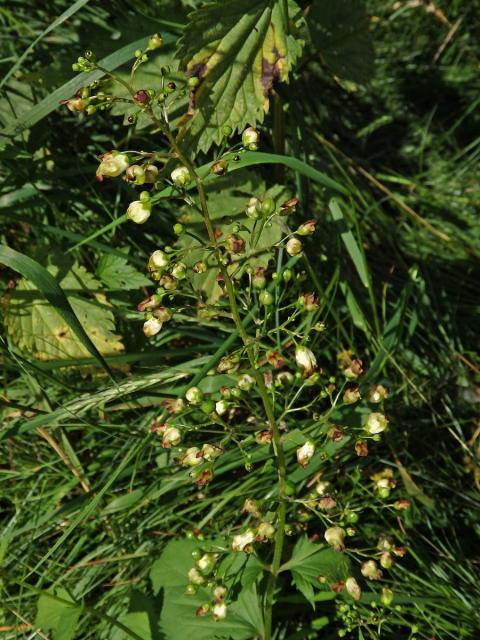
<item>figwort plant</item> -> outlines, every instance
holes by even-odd
[[[73,65],[75,71],[102,72],[106,77],[82,88],[76,96],[64,102],[70,110],[91,116],[120,102],[129,105],[128,123],[134,126],[141,118],[150,120],[152,145],[158,140],[159,150],[105,151],[96,172],[98,181],[120,178],[139,190],[138,198],[129,204],[125,217],[140,226],[162,214],[160,206],[183,207],[182,219],[172,227],[178,239],[174,246],[162,246],[160,238],[146,265],[155,290],[137,308],[144,316],[143,332],[151,339],[179,318],[201,325],[205,317],[227,319],[241,342],[222,355],[215,368],[204,372],[178,396],[164,401],[164,410],[150,427],[171,454],[171,463],[187,469],[196,491],[210,485],[232,449],[240,452],[247,473],[261,460],[265,473],[275,468],[276,480],[259,498],[253,486],[238,505],[239,519],[231,524],[231,534],[222,538],[194,528],[191,566],[184,572],[183,598],[200,598],[189,615],[212,618],[217,624],[229,618],[230,608],[238,621],[242,588],[256,598],[253,608],[259,612],[255,635],[267,640],[277,636],[272,613],[275,601],[281,598],[282,574],[290,570],[297,588],[314,604],[314,585],[348,593],[353,602],[361,600],[361,579],[376,582],[406,550],[385,536],[372,549],[360,547],[355,526],[366,504],[353,497],[352,488],[360,479],[355,470],[349,480],[336,478],[336,462],[345,446],[361,457],[367,456],[370,444],[378,441],[389,424],[382,407],[389,394],[385,386],[364,379],[363,362],[348,351],[339,354],[337,365],[325,361],[318,340],[327,329],[322,319],[322,307],[305,267],[309,263],[304,250],[316,228],[315,219],[298,219],[298,199],[282,184],[267,192],[245,194],[244,213],[232,219],[228,206],[229,176],[240,166],[259,163],[255,155],[262,145],[260,132],[251,125],[242,130],[238,142],[231,126],[224,126],[213,137],[221,140],[213,159],[199,167],[191,157],[196,157],[184,142],[184,129],[175,133],[170,124],[177,102],[188,93],[192,105],[202,89],[202,70],[194,68],[184,79],[169,80],[170,69],[163,67],[156,86],[137,86],[137,71],[162,44],[162,36],[154,34],[144,50],[137,50],[128,80],[102,67],[90,50]],[[395,481],[390,467],[371,475],[369,503],[377,501],[395,512],[408,508],[408,500],[388,500]],[[224,208],[221,218],[212,216],[208,194],[212,184]],[[205,391],[205,374],[226,374],[227,384]],[[380,595],[384,607],[389,607],[394,594],[386,585]],[[157,574],[166,571],[172,558],[166,551],[157,568]],[[315,524],[311,541],[304,537],[313,519]],[[349,610],[347,629],[355,625],[355,616]],[[241,486],[252,486],[239,475]],[[339,367],[340,376],[328,372]],[[115,86],[127,91],[119,95]]]

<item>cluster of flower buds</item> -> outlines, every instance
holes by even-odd
[[[226,601],[228,594],[228,588],[216,578],[217,569],[220,556],[215,553],[203,553],[200,549],[196,549],[191,553],[196,565],[188,571],[188,583],[184,593],[187,595],[195,595],[200,587],[205,588],[210,588],[211,592],[211,600],[201,605],[196,611],[197,617],[203,617],[207,615],[211,612],[214,620],[217,621],[225,619],[228,611]]]
[[[161,305],[161,296],[154,295],[138,304],[137,309],[145,314],[145,321],[143,326],[143,330],[146,337],[152,337],[160,332],[164,323],[169,321],[172,317],[171,312],[165,307]]]
[[[374,487],[378,494],[382,498],[388,498],[390,494],[391,490],[395,488],[396,484],[394,477],[393,471],[390,467],[386,467],[381,471],[371,475],[370,477],[374,484]]]

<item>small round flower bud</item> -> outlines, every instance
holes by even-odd
[[[255,379],[251,375],[247,374],[243,374],[238,378],[237,383],[238,387],[243,391],[248,391],[252,389],[254,387],[255,383]]]
[[[211,168],[212,173],[213,173],[218,176],[224,176],[227,171],[228,167],[228,163],[227,161],[222,159],[215,162],[213,164]]]
[[[150,97],[146,90],[138,90],[134,95],[134,99],[137,104],[142,106],[146,104],[150,101]]]
[[[251,514],[254,518],[259,518],[261,515],[260,509],[257,501],[249,498],[248,497],[245,501],[240,513],[247,513]]]
[[[222,400],[217,401],[215,405],[215,409],[216,413],[220,416],[222,416],[227,413],[230,407],[230,405],[226,400],[222,399]]]
[[[164,251],[160,250],[155,250],[151,255],[148,262],[148,271],[154,271],[161,270],[165,268],[169,265],[170,259],[168,255]]]
[[[207,400],[203,400],[200,406],[201,411],[207,415],[210,415],[214,410],[215,412],[215,403],[213,400],[209,399]]]
[[[184,279],[186,276],[186,270],[187,268],[185,264],[181,262],[180,262],[176,264],[175,264],[171,270],[171,275],[178,280]]]
[[[271,523],[267,522],[261,522],[257,528],[256,540],[260,542],[266,542],[273,539],[275,532],[275,527]]]
[[[213,590],[213,596],[216,602],[220,602],[224,600],[227,597],[228,593],[228,588],[223,585],[217,585]]]
[[[261,291],[259,295],[259,302],[265,306],[271,306],[274,302],[274,297],[267,289]]]
[[[245,248],[245,241],[239,236],[235,234],[231,234],[227,236],[225,243],[226,248],[232,253],[237,254],[243,253]]]
[[[220,446],[213,444],[207,444],[202,445],[202,455],[204,459],[208,461],[212,461],[216,459],[223,454],[223,450]]]
[[[355,451],[358,457],[364,457],[368,456],[368,447],[365,441],[361,440],[357,440],[355,444]]]
[[[243,551],[252,544],[255,540],[256,536],[256,532],[252,529],[247,529],[246,531],[233,537],[231,545],[232,551],[237,552]]]
[[[184,467],[192,467],[197,466],[203,462],[203,458],[202,458],[200,449],[197,447],[190,447],[185,451],[179,459],[180,464]]]
[[[384,551],[381,556],[380,559],[380,565],[385,569],[389,569],[392,567],[393,563],[393,558],[392,554],[388,551]]]
[[[311,375],[317,367],[317,362],[315,357],[312,351],[306,347],[301,345],[297,347],[295,353],[295,357],[297,365],[302,371],[303,375],[307,377]]]
[[[261,205],[261,209],[262,213],[264,216],[268,216],[275,212],[275,201],[271,198],[267,198],[265,199],[264,199]]]
[[[378,580],[382,577],[382,573],[377,564],[374,560],[368,560],[361,565],[361,572],[364,577],[371,580]]]
[[[308,221],[299,226],[295,233],[301,236],[307,236],[311,235],[315,232],[315,228],[317,223],[316,220],[311,219],[313,220],[308,220]]]
[[[253,273],[252,278],[252,283],[253,287],[260,290],[265,288],[267,282],[265,274],[267,270],[263,267],[256,267]]]
[[[205,273],[207,270],[207,264],[203,261],[198,261],[198,262],[194,264],[193,269],[194,272],[197,273]]]
[[[258,198],[252,197],[247,203],[245,210],[246,215],[250,218],[255,220],[261,218],[261,204]]]
[[[344,544],[344,540],[346,533],[344,529],[337,526],[328,528],[325,532],[324,537],[327,543],[333,547],[337,551],[343,551],[345,547]]]
[[[381,598],[381,603],[385,606],[390,606],[393,600],[394,596],[393,591],[387,587],[383,587],[382,589]]]
[[[300,447],[296,450],[297,461],[301,466],[305,468],[309,463],[315,452],[315,444],[312,440],[308,440]]]
[[[173,230],[175,234],[179,236],[183,234],[185,229],[184,230],[184,226],[180,223],[176,223],[173,227]]]
[[[163,45],[163,41],[162,36],[158,33],[154,33],[150,38],[148,42],[147,49],[150,50],[154,50],[159,48]]]
[[[144,203],[139,200],[137,201],[133,201],[129,206],[126,213],[127,218],[137,224],[142,224],[147,221],[151,214],[152,207],[150,203]]]
[[[285,269],[282,273],[282,278],[284,282],[288,282],[292,279],[293,275],[292,271],[289,269]]]
[[[286,249],[287,253],[291,256],[295,256],[300,254],[302,252],[303,248],[302,242],[298,239],[294,237],[293,237],[288,240],[288,241],[286,245]]]
[[[350,577],[345,581],[345,586],[347,591],[354,600],[356,601],[360,600],[362,592],[360,587],[357,581],[354,577]]]
[[[232,127],[228,125],[224,125],[222,128],[222,134],[226,137],[228,138],[229,137],[232,135],[233,131]]]
[[[381,413],[375,412],[371,412],[368,417],[366,423],[363,428],[371,435],[378,434],[382,432],[386,429],[388,425],[388,421],[386,417]]]
[[[188,185],[191,180],[191,176],[188,168],[184,166],[180,166],[173,170],[171,174],[171,179],[175,186],[179,188],[183,188]]]
[[[174,399],[167,399],[162,402],[162,406],[170,413],[176,415],[182,413],[185,409],[185,401],[181,398]]]
[[[305,293],[300,295],[297,301],[298,306],[308,312],[316,310],[319,306],[318,299],[314,293]]]
[[[167,427],[163,433],[162,442],[162,447],[167,449],[173,447],[177,446],[181,443],[182,435],[179,429],[175,427]]]
[[[168,275],[162,275],[159,281],[160,286],[164,288],[165,290],[169,291],[173,291],[177,289],[178,284],[177,279],[172,276]]]
[[[373,403],[379,403],[388,397],[388,390],[382,385],[372,385],[369,390],[369,401]]]
[[[195,585],[200,585],[204,583],[205,579],[198,570],[194,567],[189,570],[188,575],[187,573],[189,583]]]
[[[196,405],[200,405],[202,401],[203,397],[203,395],[201,391],[198,387],[191,387],[186,391],[185,396],[187,401],[191,404]]]
[[[159,319],[152,317],[144,323],[143,327],[143,331],[146,337],[151,337],[159,333],[162,327],[163,323]]]
[[[137,185],[141,185],[145,183],[145,172],[142,166],[135,164],[130,166],[126,169],[125,176],[126,180]]]
[[[255,151],[258,149],[259,139],[260,137],[258,131],[252,127],[250,127],[243,131],[242,138],[242,143],[245,148],[251,151]]]
[[[212,573],[216,563],[214,554],[208,553],[201,556],[196,562],[196,567],[202,575],[207,575]]]
[[[128,155],[117,151],[111,151],[102,155],[100,164],[96,172],[97,179],[101,180],[105,177],[117,177],[125,171],[129,165]]]
[[[194,76],[193,76],[188,79],[188,83],[187,83],[189,88],[192,89],[196,88],[199,84],[200,83],[200,79],[198,77]]]
[[[273,436],[272,431],[265,430],[267,431],[262,431],[256,434],[255,439],[256,443],[260,445],[270,445],[272,441]]]
[[[331,483],[328,481],[320,481],[316,484],[315,489],[316,493],[320,496],[324,496],[329,495],[332,491],[331,487]]]
[[[159,171],[157,167],[153,164],[148,164],[144,166],[145,176],[145,183],[149,183],[150,184],[155,182],[158,176]]]
[[[361,398],[360,392],[358,387],[353,387],[346,390],[343,396],[343,399],[344,403],[349,404],[353,404],[360,400]]]
[[[193,596],[197,594],[198,588],[196,585],[192,584],[188,584],[185,589],[183,593],[187,596]]]
[[[223,602],[217,602],[213,607],[212,612],[214,620],[217,621],[225,619],[227,616],[227,605]]]

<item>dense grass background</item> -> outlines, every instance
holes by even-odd
[[[328,329],[321,345],[323,359],[334,363],[337,353],[346,347],[377,368],[377,376],[390,387],[389,415],[392,425],[385,444],[376,451],[382,465],[394,467],[413,503],[402,532],[396,520],[376,509],[368,511],[359,528],[367,539],[380,529],[408,540],[409,555],[388,575],[401,609],[351,637],[412,638],[478,638],[479,629],[480,450],[478,408],[480,400],[479,305],[480,252],[478,162],[480,139],[478,48],[480,5],[476,0],[431,3],[368,1],[376,53],[376,74],[367,87],[339,86],[320,65],[311,65],[280,93],[290,105],[286,115],[286,150],[341,182],[349,191],[348,219],[365,254],[371,282],[370,291],[361,285],[327,214],[324,193],[293,171],[284,178],[300,192],[303,211],[320,222],[311,256]],[[86,119],[55,109],[18,135],[0,138],[0,213],[2,242],[43,262],[75,261],[97,275],[98,285],[110,302],[116,328],[125,346],[124,354],[108,359],[117,377],[117,387],[95,365],[94,358],[43,362],[17,347],[5,330],[0,341],[2,355],[1,512],[0,550],[2,589],[0,623],[3,638],[32,638],[39,594],[54,584],[86,603],[77,638],[136,637],[110,623],[141,604],[149,590],[148,571],[167,539],[193,527],[212,525],[219,531],[237,518],[237,502],[249,485],[248,475],[236,473],[243,460],[232,460],[202,500],[173,468],[149,428],[165,397],[177,393],[187,374],[195,375],[230,335],[218,321],[166,330],[153,344],[144,340],[135,307],[143,296],[140,285],[127,290],[101,274],[103,257],[128,254],[121,267],[125,278],[139,277],[159,234],[167,242],[177,212],[166,208],[162,228],[111,227],[92,239],[96,232],[117,219],[132,195],[123,182],[99,186],[93,179],[98,154],[115,146],[128,147],[130,133],[117,118]],[[191,3],[90,2],[37,42],[23,59],[18,58],[71,3],[60,0],[45,5],[12,1],[0,10],[1,126],[10,133],[31,107],[72,77],[71,62],[89,46],[102,57],[158,29],[175,37]],[[332,603],[324,603],[314,615],[329,616],[324,638],[337,638],[338,621]],[[5,316],[14,272],[3,268]],[[312,618],[302,601],[289,606],[300,621]],[[139,148],[151,149],[154,142],[140,132]],[[373,614],[368,602],[357,613],[365,621]],[[347,474],[356,462],[346,455],[342,462]],[[268,149],[271,121],[267,121],[263,131]],[[356,500],[370,500],[360,488]]]

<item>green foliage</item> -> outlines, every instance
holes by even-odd
[[[35,626],[46,632],[51,631],[53,640],[72,640],[74,639],[79,619],[82,613],[81,607],[72,599],[70,595],[65,589],[60,588],[53,591],[51,595],[47,593],[40,596],[37,607],[37,614],[35,620]]]
[[[287,82],[289,73],[301,53],[303,42],[297,35],[302,21],[301,15],[294,2],[287,3],[282,0],[247,0],[239,4],[236,0],[205,5],[189,16],[189,23],[181,39],[178,54],[182,67],[188,75],[197,77],[201,82],[191,93],[188,123],[184,139],[186,146],[208,151],[213,143],[220,144],[223,138],[222,127],[228,126],[239,133],[247,126],[262,122],[269,107],[269,97],[274,81]]]
[[[100,291],[100,284],[84,267],[74,264],[70,267],[51,265],[46,271],[38,265],[35,272],[26,272],[30,279],[21,279],[16,285],[8,300],[8,311],[6,315],[6,325],[12,341],[15,345],[42,360],[81,358],[89,355],[91,351],[75,329],[78,322],[100,354],[106,356],[120,354],[124,348],[115,330],[114,317],[105,297]],[[62,300],[57,297],[53,298],[45,287],[47,282],[65,295],[65,310],[62,314]],[[49,295],[50,302],[38,294],[43,292]]]

